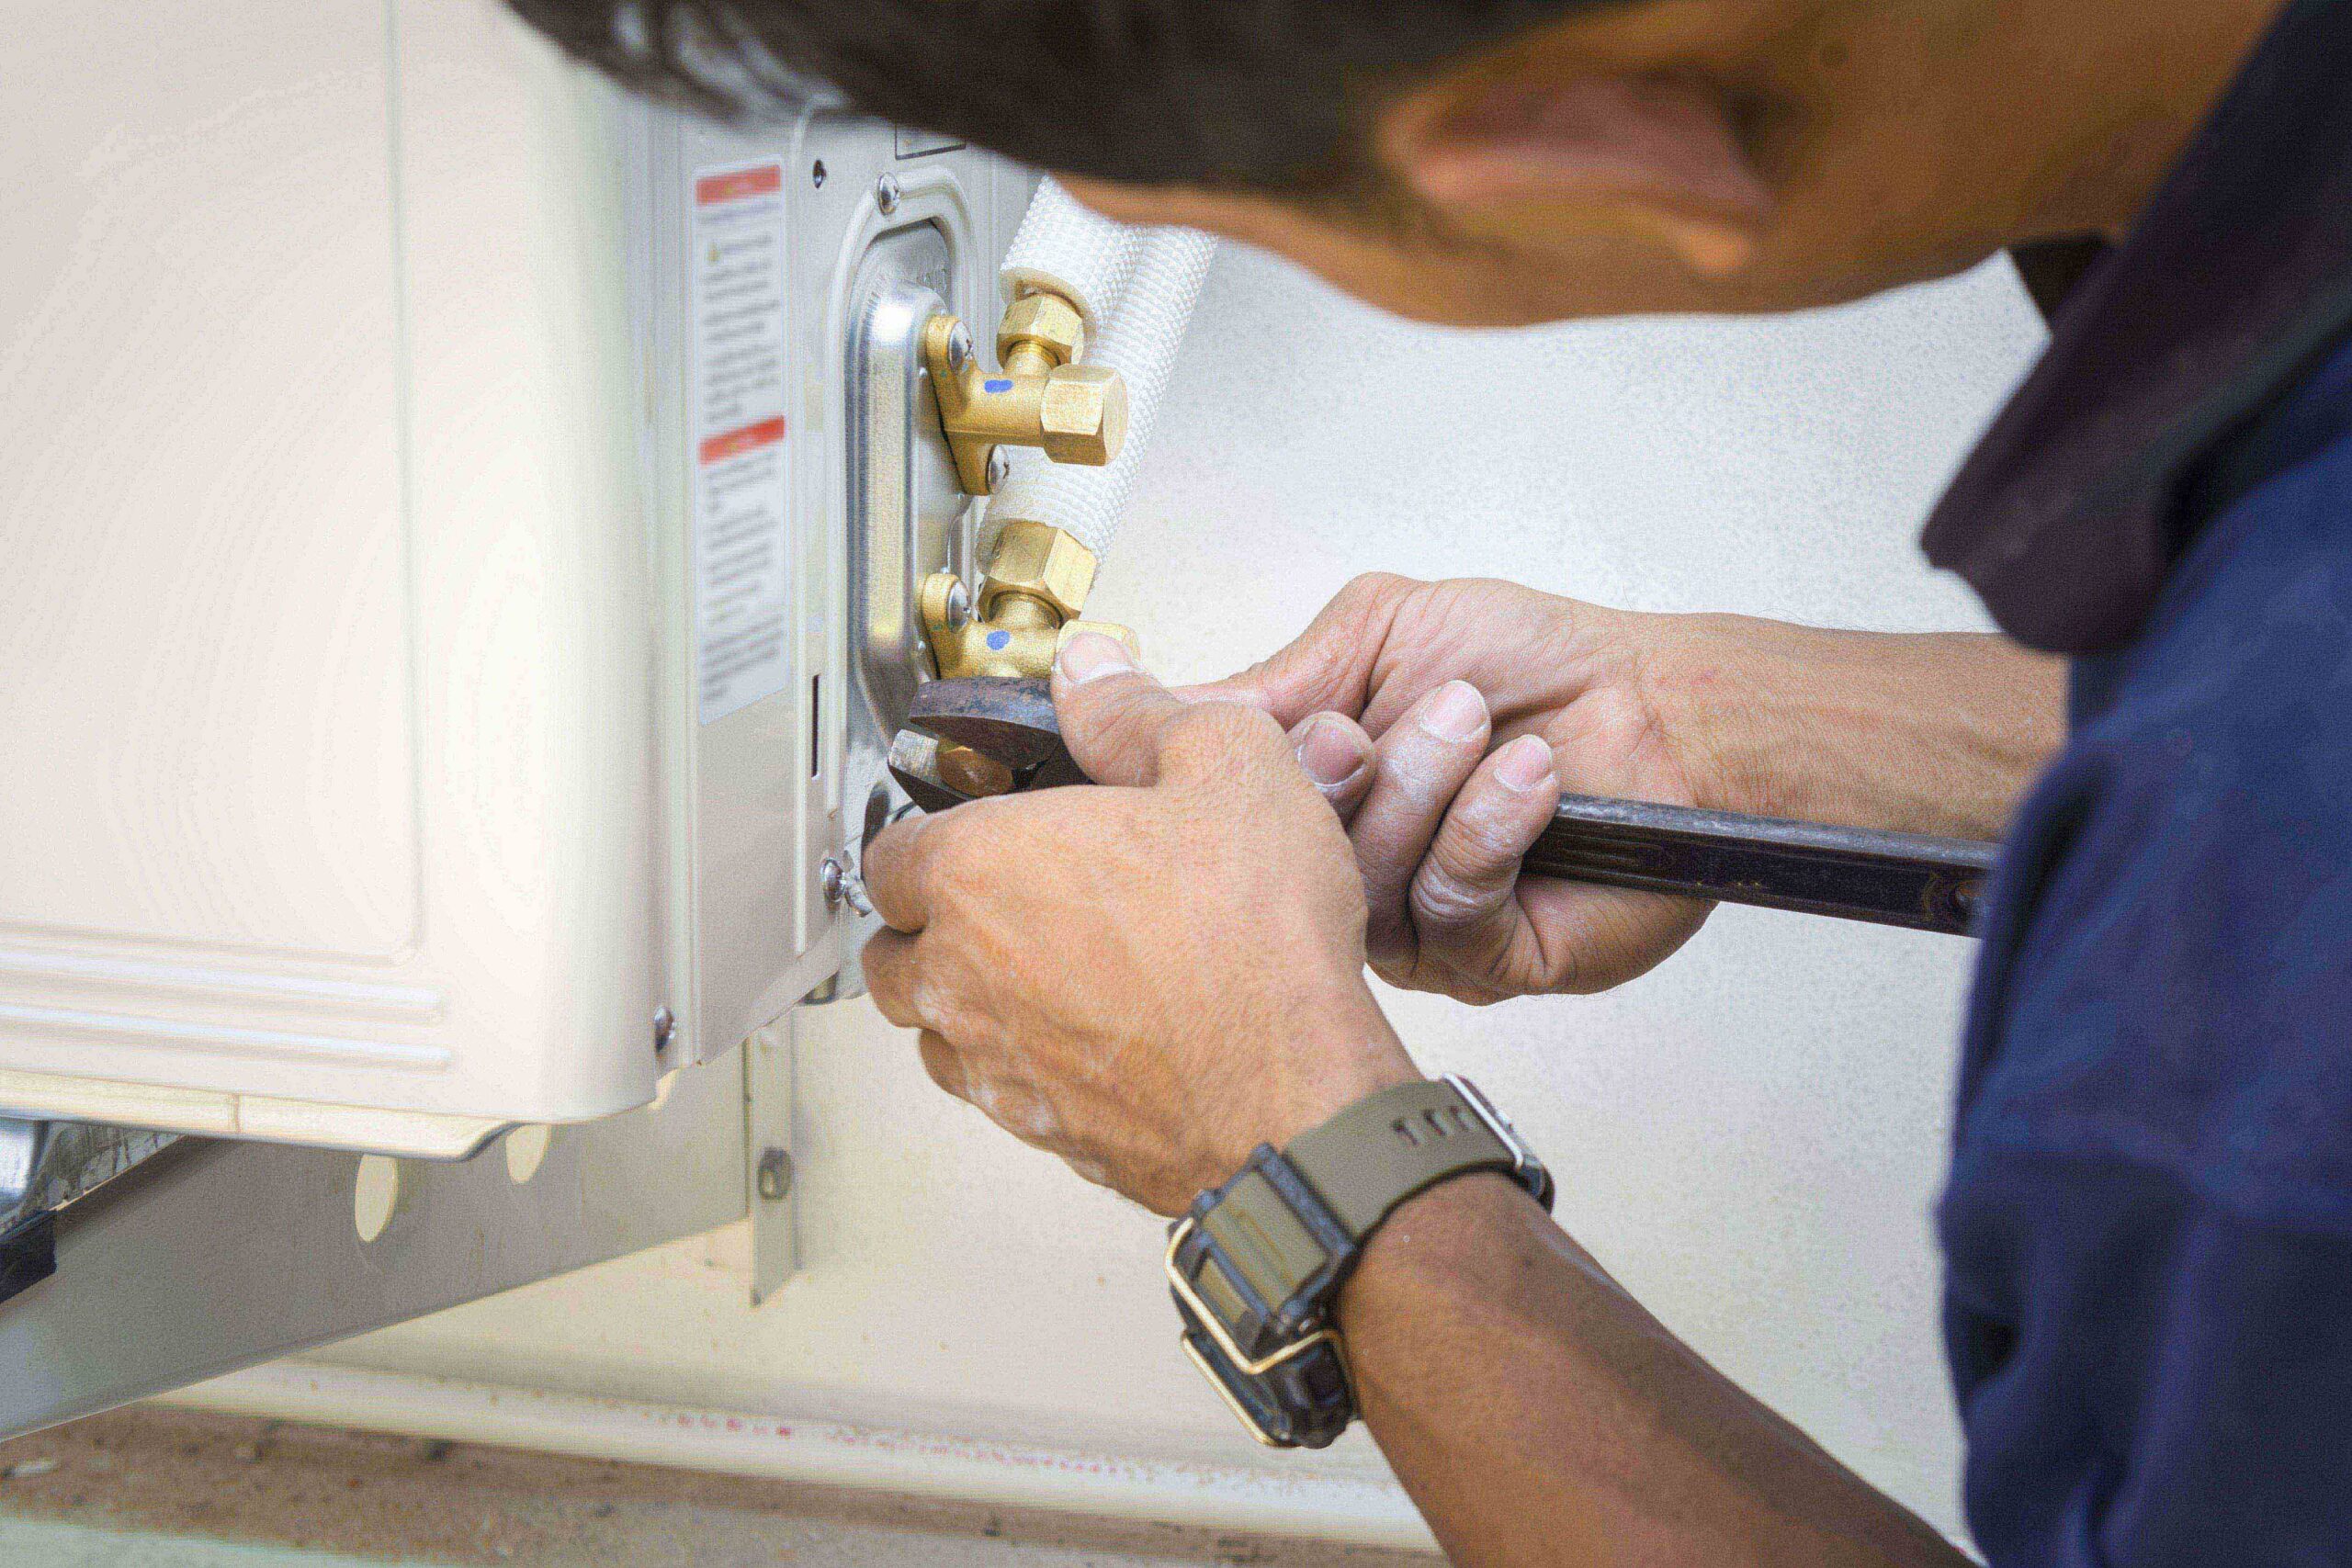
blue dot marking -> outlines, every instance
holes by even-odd
[[[992,394],[1010,392],[1014,386],[1011,378],[990,378],[984,383],[984,390]]]
[[[1008,647],[1012,639],[1009,632],[1002,630],[997,630],[989,632],[985,640],[990,651],[1002,651]]]

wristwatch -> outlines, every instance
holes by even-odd
[[[1283,1151],[1262,1144],[1234,1178],[1202,1193],[1171,1229],[1164,1265],[1183,1325],[1182,1348],[1255,1438],[1269,1446],[1321,1448],[1335,1440],[1358,1413],[1345,1353],[1332,1316],[1338,1294],[1373,1233],[1396,1206],[1437,1182],[1478,1170],[1507,1173],[1549,1211],[1554,1187],[1546,1170],[1481,1093],[1464,1078],[1451,1075],[1377,1091],[1293,1140]]]

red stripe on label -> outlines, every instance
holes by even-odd
[[[704,176],[696,181],[695,195],[697,206],[707,206],[759,196],[773,195],[780,192],[782,182],[781,164],[768,164],[756,167]]]
[[[776,416],[732,431],[707,437],[699,446],[699,459],[704,466],[718,462],[782,441],[786,433],[786,420],[781,416]]]

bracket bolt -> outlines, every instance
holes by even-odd
[[[838,856],[827,856],[820,868],[820,886],[829,910],[837,910],[845,905],[854,916],[864,917],[873,912],[857,874]]]
[[[767,1201],[780,1201],[788,1194],[794,1174],[792,1159],[788,1152],[779,1146],[763,1149],[756,1167],[755,1181],[759,1197]]]
[[[653,1048],[658,1055],[668,1048],[674,1034],[675,1021],[673,1013],[666,1006],[658,1009],[652,1019]]]
[[[895,212],[900,204],[901,195],[899,185],[894,175],[885,174],[878,179],[876,188],[876,196],[877,206],[881,213],[887,216]]]

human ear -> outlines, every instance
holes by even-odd
[[[1443,79],[1407,95],[1383,110],[1374,136],[1381,161],[1457,234],[1539,249],[1566,249],[1596,238],[1630,238],[1665,246],[1695,274],[1718,277],[1739,270],[1751,257],[1773,211],[1773,193],[1743,145],[1730,102],[1701,83],[1670,77],[1563,72],[1555,78],[1531,66],[1525,72]]]

